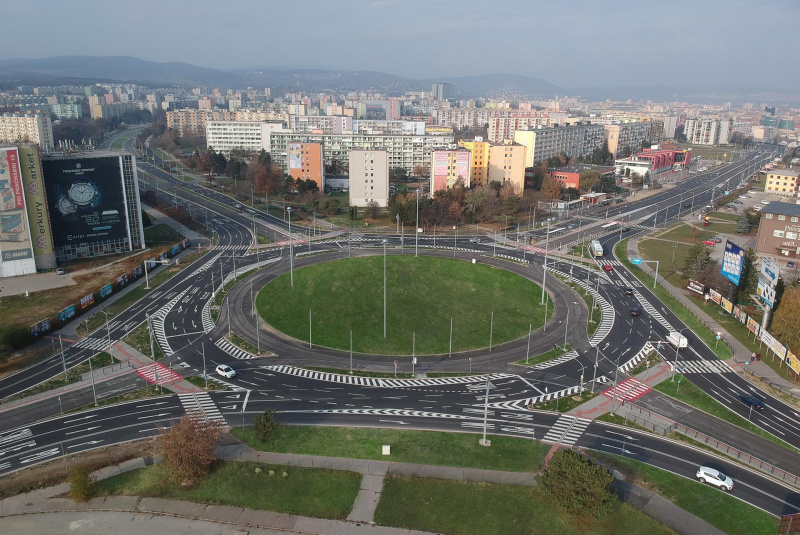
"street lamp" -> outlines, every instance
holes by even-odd
[[[144,267],[146,279],[146,284],[145,289],[149,290],[150,289],[149,285],[148,268],[147,266],[149,262],[153,262],[154,264],[169,265],[169,260],[165,259],[163,260],[148,260],[144,261]]]
[[[545,290],[546,286],[546,266],[549,246],[550,223],[548,220],[547,225],[547,229],[545,251],[545,255],[543,269],[542,297],[540,304],[545,304],[545,294],[546,294]]]
[[[415,240],[415,257],[419,256],[418,255],[418,245],[419,223],[419,189],[416,189],[416,217]]]
[[[384,265],[383,282],[384,290],[383,294],[384,300],[384,327],[383,331],[384,339],[386,339],[387,323],[387,297],[386,274],[386,247],[388,240],[386,239],[382,239],[384,254]]]
[[[291,213],[292,207],[287,207],[286,210],[288,214],[288,230],[289,234],[290,256],[290,279],[291,287],[293,287],[293,240],[291,232]]]
[[[579,394],[582,396],[585,371],[585,365],[583,365],[578,359],[578,364],[580,365],[582,369],[580,379],[580,389]]]
[[[109,350],[109,354],[111,357],[112,364],[113,362],[113,353],[110,335],[109,323],[108,312],[103,310],[99,311],[101,312],[105,315],[106,319],[106,325],[108,340]]]

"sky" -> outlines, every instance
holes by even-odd
[[[799,0],[637,0],[296,0],[277,2],[273,0],[138,0],[131,2],[42,0],[38,2],[16,2],[3,8],[5,21],[30,21],[21,39],[6,31],[0,38],[0,55],[4,58],[37,58],[61,55],[132,56],[153,61],[179,61],[218,69],[278,66],[380,71],[415,78],[474,75],[502,72],[538,77],[565,88],[595,86],[646,85],[769,85],[795,92],[800,80],[800,69],[792,66],[793,29],[800,20]]]

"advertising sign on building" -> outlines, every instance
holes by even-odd
[[[780,273],[780,269],[776,262],[769,257],[765,256],[760,259],[761,263],[760,278],[763,278],[770,286],[774,287],[777,283]]]
[[[301,169],[302,165],[301,146],[299,143],[288,143],[286,147],[287,151],[288,161],[288,169]]]
[[[721,271],[721,274],[735,285],[739,285],[745,251],[730,241],[726,241],[725,250],[723,256]]]
[[[448,152],[444,151],[435,151],[433,159],[433,167],[431,171],[432,182],[431,187],[431,192],[447,189],[448,161]]]
[[[32,240],[30,234],[18,153],[15,147],[9,148],[0,148],[0,276],[5,277],[27,274],[36,273]]]
[[[773,306],[775,297],[775,288],[767,282],[762,279],[759,279],[757,287],[757,293],[762,299],[770,308]]]
[[[52,236],[42,173],[39,149],[38,145],[26,145],[18,147],[20,163],[20,171],[25,200],[30,227],[36,269],[51,269],[56,267],[56,259],[53,245]]]
[[[126,213],[125,194],[122,182],[119,157],[106,157],[102,158],[81,158],[45,159],[42,163],[46,184],[47,198],[55,245],[75,245],[83,243],[104,242],[128,238],[128,229]]]
[[[687,289],[698,294],[703,295],[705,290],[705,286],[698,282],[693,280],[689,280],[687,287]],[[639,259],[639,260],[641,264],[641,259]]]
[[[471,152],[464,150],[456,151],[456,178],[464,180],[466,186],[469,186],[470,172],[469,172]]]

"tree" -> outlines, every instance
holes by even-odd
[[[415,165],[412,170],[412,174],[417,177],[428,177],[430,172],[429,166],[425,165]]]
[[[542,191],[544,192],[547,199],[556,200],[560,200],[562,196],[562,186],[561,182],[547,175],[542,182]]]
[[[407,172],[405,168],[399,167],[393,167],[389,173],[389,182],[407,182]]]
[[[598,519],[609,513],[616,500],[616,496],[611,486],[614,479],[606,469],[593,463],[590,459],[573,450],[559,450],[551,458],[544,473],[539,479],[539,483],[559,507],[576,516],[586,515]]]
[[[77,503],[83,503],[94,497],[96,490],[96,481],[91,475],[91,471],[87,466],[81,465],[75,465],[69,469],[69,481],[70,485],[69,496]]]
[[[254,431],[261,442],[267,442],[270,438],[273,431],[279,425],[276,420],[275,413],[272,409],[268,409],[255,417],[253,424]]]
[[[366,205],[366,209],[368,214],[371,219],[376,219],[379,217],[380,207],[378,203],[374,200],[370,200]]]
[[[719,262],[711,261],[703,270],[698,273],[695,280],[706,286],[721,292],[727,291],[730,284],[730,281],[721,274]]]
[[[778,279],[775,288],[775,295],[772,310],[773,316],[779,308],[784,294],[786,290],[786,286],[782,277]]]
[[[350,206],[349,211],[349,217],[351,221],[356,221],[358,216],[358,208],[355,206]]]
[[[753,248],[749,248],[745,250],[740,278],[740,282],[736,293],[743,293],[745,296],[756,293],[758,281],[759,265],[757,254]]]
[[[750,232],[750,225],[749,220],[747,214],[742,213],[739,218],[737,222],[736,232],[740,234],[746,234]]]
[[[710,252],[706,246],[702,243],[697,243],[690,248],[686,256],[682,270],[684,275],[688,278],[695,279],[711,262]]]
[[[188,414],[167,430],[162,428],[159,438],[163,459],[163,467],[169,478],[184,487],[192,486],[209,472],[212,464],[215,460],[214,449],[217,440],[223,429],[223,424],[217,421],[207,421],[194,414]]]
[[[603,180],[603,174],[598,171],[594,170],[586,170],[580,173],[579,186],[580,190],[585,192],[592,191],[596,187],[600,185]]]
[[[773,316],[770,328],[770,333],[784,343],[795,349],[800,343],[800,288],[794,287],[787,287],[784,292],[782,297],[780,306]]]

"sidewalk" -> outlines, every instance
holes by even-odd
[[[129,362],[136,371],[142,369],[146,371],[152,370],[153,366],[152,359],[144,355],[124,342],[120,341],[113,345],[113,354],[115,358],[121,362]],[[190,383],[185,379],[174,381],[169,378],[159,377],[159,386],[178,394],[197,392],[203,392],[203,389]],[[166,368],[163,364],[157,363],[160,375],[162,369],[169,370],[168,376],[174,377],[179,374],[171,368]],[[151,385],[156,383],[143,375],[142,375]]]
[[[750,362],[751,352],[740,342],[734,337],[727,333],[726,329],[710,317],[707,313],[694,303],[691,298],[661,277],[658,282],[674,297],[680,301],[688,310],[714,332],[722,332],[728,334],[724,339],[725,343],[730,347],[733,354],[733,361],[739,365],[732,364],[736,368],[741,368],[747,361],[746,370],[761,378],[784,393],[800,400],[800,387],[781,377],[766,364],[760,361]],[[638,238],[634,237],[630,239],[627,245],[628,256],[638,256]],[[654,276],[654,272],[649,266],[642,264],[641,268],[650,276]]]
[[[150,217],[153,225],[160,224],[165,224],[176,230],[178,232],[185,237],[190,238],[194,243],[201,242],[205,242],[209,241],[208,238],[169,217],[162,212],[146,204],[142,204],[142,208]]]

